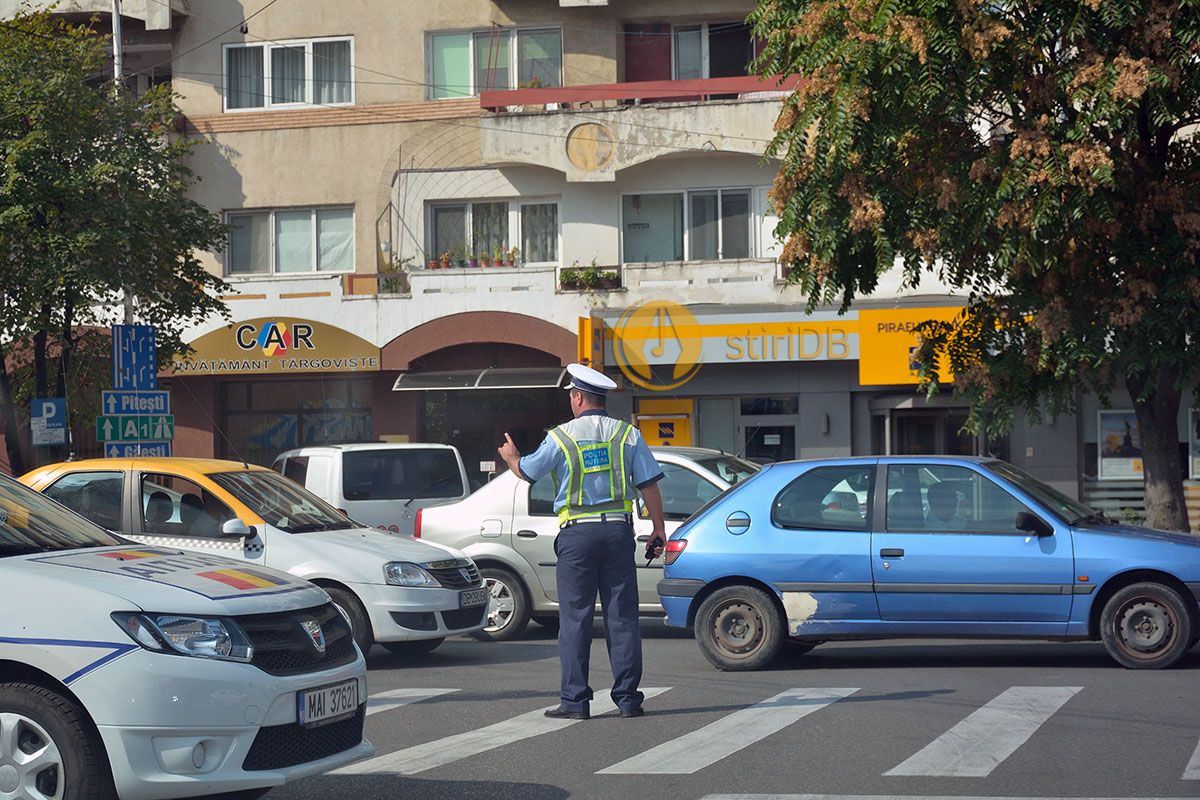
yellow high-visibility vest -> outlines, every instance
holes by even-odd
[[[619,420],[616,429],[608,441],[585,445],[581,445],[568,434],[562,425],[548,431],[566,458],[568,473],[568,488],[566,502],[558,512],[559,526],[581,518],[619,512],[632,513],[634,492],[625,458],[625,443],[633,431],[633,425]],[[583,483],[585,475],[606,471],[609,477],[609,499],[597,503],[585,504],[583,500]]]

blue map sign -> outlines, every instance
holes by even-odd
[[[65,444],[67,423],[66,404],[65,398],[36,398],[31,401],[31,446],[48,446]]]
[[[157,376],[155,330],[154,326],[142,325],[112,325],[112,353],[113,387],[118,390],[155,390],[157,386]]]

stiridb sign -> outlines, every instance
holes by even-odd
[[[668,301],[650,301],[629,307],[614,327],[613,351],[615,360],[625,377],[637,386],[654,391],[672,390],[689,381],[699,370],[704,337],[702,327],[692,313],[682,305]]]

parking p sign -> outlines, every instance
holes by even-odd
[[[31,439],[32,446],[49,446],[66,444],[66,403],[65,398],[36,398],[31,401]]]

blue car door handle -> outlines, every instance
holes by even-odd
[[[882,558],[896,558],[904,556],[904,550],[896,548],[883,548],[879,553]]]
[[[524,530],[518,530],[516,534],[519,538],[537,538],[538,534],[532,530],[522,529]]]

